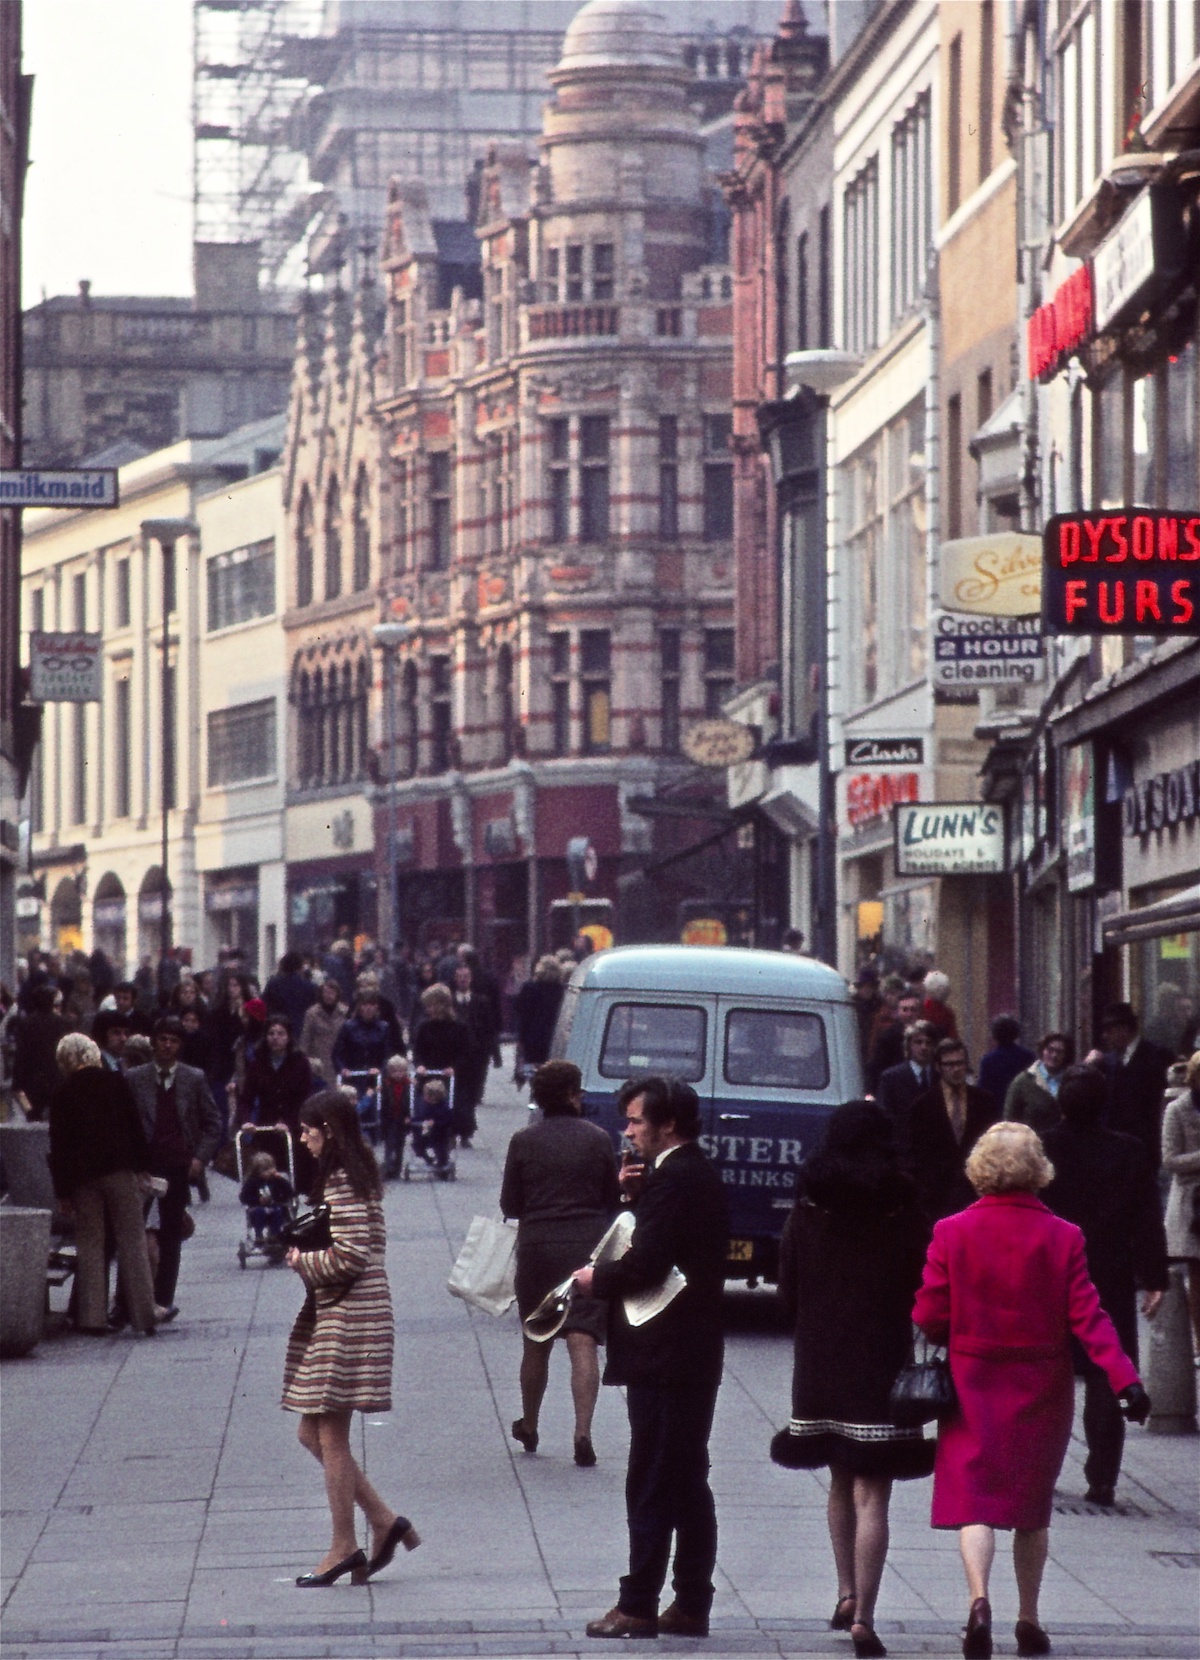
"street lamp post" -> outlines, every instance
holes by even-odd
[[[160,682],[161,726],[161,856],[160,971],[171,945],[171,909],[169,895],[169,814],[176,785],[175,713],[171,682],[169,655],[170,635],[169,620],[176,586],[174,561],[176,544],[179,539],[200,533],[195,520],[184,518],[163,518],[142,520],[140,528],[146,541],[159,541],[162,553],[161,580],[161,678]]]
[[[398,815],[398,769],[396,715],[396,661],[399,648],[410,632],[408,625],[396,622],[384,622],[374,625],[373,636],[382,653],[384,672],[384,722],[385,744],[388,752],[387,835],[387,869],[389,960],[394,965],[399,947]]]

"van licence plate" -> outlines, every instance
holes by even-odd
[[[754,1240],[735,1239],[729,1242],[727,1260],[735,1262],[748,1262],[753,1259]]]

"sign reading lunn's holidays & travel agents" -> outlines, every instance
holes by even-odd
[[[1049,520],[1043,534],[1043,633],[1054,634],[1194,636],[1200,634],[1200,511],[1166,512],[1141,506],[1098,512],[1059,514]]]
[[[964,802],[941,802],[897,805],[894,812],[896,874],[901,875],[997,874],[1006,869],[1006,828],[1003,807],[994,803]]]

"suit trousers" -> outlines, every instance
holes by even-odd
[[[80,1186],[71,1196],[76,1215],[76,1282],[78,1323],[84,1329],[105,1330],[108,1310],[105,1235],[106,1217],[115,1241],[123,1298],[132,1324],[141,1331],[154,1330],[154,1296],[144,1226],[142,1200],[133,1171],[117,1171]]]
[[[166,1193],[158,1201],[159,1224],[158,1233],[159,1260],[154,1279],[154,1294],[156,1302],[167,1307],[173,1306],[180,1264],[185,1216],[190,1196],[189,1171],[185,1169],[155,1172],[165,1176],[168,1184]]]
[[[677,1607],[689,1616],[707,1618],[714,1594],[712,1579],[717,1553],[717,1527],[714,1502],[708,1479],[710,1464],[707,1450],[719,1382],[707,1387],[682,1387],[652,1384],[627,1386],[627,1404],[631,1433],[626,1492],[630,1555],[629,1571],[620,1581],[619,1607],[631,1616],[654,1618],[666,1576],[673,1533],[676,1538],[672,1580]]]
[[[1125,1439],[1125,1421],[1118,1402],[1102,1370],[1083,1356],[1084,1401],[1082,1419],[1087,1452],[1083,1471],[1089,1487],[1114,1488],[1119,1478]],[[1123,1348],[1136,1366],[1138,1359],[1138,1338],[1135,1300],[1132,1295],[1127,1300],[1128,1306],[1117,1306],[1116,1302],[1104,1299],[1104,1306],[1115,1326]]]

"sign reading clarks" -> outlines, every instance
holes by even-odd
[[[1006,867],[1006,824],[1002,805],[967,801],[899,805],[894,808],[895,860],[897,874],[911,876],[1003,873]]]
[[[1106,512],[1060,514],[1049,520],[1043,534],[1042,629],[1047,634],[1194,636],[1200,634],[1200,512],[1165,512],[1139,506]]]

